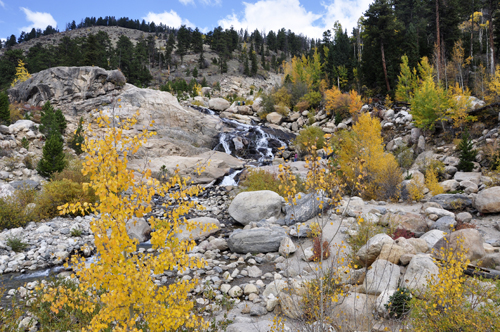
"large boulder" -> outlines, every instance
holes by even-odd
[[[213,98],[209,100],[209,108],[218,111],[224,111],[230,107],[232,105],[226,99],[222,98]]]
[[[343,331],[369,331],[372,329],[374,322],[373,312],[375,307],[377,296],[358,293],[350,293],[345,297],[338,301],[340,303],[334,308],[330,317],[335,317],[338,327]]]
[[[470,181],[478,185],[480,184],[481,176],[481,172],[456,172],[454,176],[454,179],[459,182],[466,181]]]
[[[380,224],[385,225],[391,225],[401,229],[407,230],[413,232],[423,232],[427,231],[428,227],[425,218],[418,214],[411,213],[401,214],[387,213],[380,218]]]
[[[152,230],[149,224],[142,218],[133,217],[126,222],[126,227],[127,233],[131,239],[136,239],[140,242],[144,242],[150,238],[150,234]]]
[[[478,230],[468,228],[470,229],[464,229],[448,234],[443,238],[436,242],[433,248],[435,256],[442,259],[444,258],[441,253],[442,248],[447,249],[452,248],[454,252],[464,249],[466,250],[465,258],[471,261],[479,259],[486,255],[486,253],[483,244],[484,240]]]
[[[277,221],[279,224],[292,225],[290,224],[301,223],[307,221],[313,218],[326,209],[328,206],[329,199],[322,195],[313,193],[307,194],[299,193],[296,197],[295,204],[287,204],[285,207],[285,218]]]
[[[9,90],[11,101],[38,106],[42,105],[49,100],[55,108],[60,108],[68,121],[68,131],[74,130],[81,116],[90,118],[99,116],[95,110],[101,111],[106,115],[113,115],[120,121],[133,116],[138,112],[137,122],[127,135],[135,135],[145,127],[157,133],[145,144],[133,158],[174,155],[187,156],[196,155],[212,149],[214,141],[223,125],[220,120],[213,116],[209,116],[191,108],[185,108],[180,105],[176,97],[167,92],[150,89],[142,89],[126,83],[126,79],[119,70],[107,71],[101,68],[88,66],[89,67],[55,67],[33,74],[31,78],[24,82],[18,84]],[[101,134],[98,129],[95,134]],[[152,119],[155,123],[150,126]]]
[[[227,241],[230,251],[238,253],[257,253],[278,252],[281,242],[287,235],[284,229],[278,226],[269,228],[267,227],[259,227],[251,229],[235,230],[229,237]]]
[[[424,254],[416,254],[412,259],[407,267],[406,271],[401,281],[401,285],[411,290],[413,294],[417,295],[419,297],[423,295],[426,290],[427,286],[427,280],[433,277],[437,277],[439,273],[439,269],[432,259],[430,255]]]
[[[476,196],[475,201],[475,206],[478,211],[482,213],[495,213],[500,212],[500,187],[496,186],[498,187],[493,187],[483,190]]]
[[[366,294],[378,295],[385,291],[396,290],[398,286],[400,274],[400,270],[399,266],[388,261],[381,259],[377,259],[372,265],[366,274],[366,277],[364,282],[365,290]]]
[[[266,120],[271,123],[279,125],[282,121],[283,117],[282,115],[276,112],[271,112],[266,116]]]
[[[451,210],[457,210],[466,208],[472,206],[472,201],[467,195],[459,194],[440,194],[431,198],[430,202],[434,202],[440,204],[444,209]]]
[[[237,195],[230,204],[228,211],[232,218],[244,225],[273,217],[279,219],[282,214],[282,209],[285,203],[283,198],[275,192],[267,190],[262,191],[244,192]]]
[[[390,245],[394,244],[393,239],[386,234],[381,233],[374,236],[368,240],[366,244],[361,247],[357,253],[358,258],[363,264],[370,265],[376,260],[380,253],[384,244],[388,244]]]
[[[187,220],[187,221],[190,226],[184,225],[179,226],[179,232],[175,236],[180,240],[198,240],[205,237],[215,233],[220,230],[220,223],[217,219],[213,218],[205,217],[200,217]],[[188,228],[193,228],[189,230]]]

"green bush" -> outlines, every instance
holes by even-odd
[[[306,101],[309,103],[310,107],[314,108],[318,107],[321,102],[322,98],[322,96],[320,92],[318,91],[311,91],[303,96],[301,99],[301,101]]]
[[[389,296],[389,303],[384,305],[388,311],[390,317],[398,319],[403,318],[409,314],[410,310],[410,301],[412,297],[410,291],[405,287],[401,287],[396,290],[393,295]]]
[[[27,248],[28,246],[28,244],[23,242],[21,239],[13,237],[9,237],[6,242],[7,246],[11,247],[14,252],[20,252]]]
[[[309,126],[301,130],[295,140],[295,145],[301,152],[306,151],[307,148],[315,144],[317,149],[323,149],[325,141],[324,137],[324,133],[322,129],[318,127]]]
[[[273,191],[284,197],[286,194],[284,190],[286,186],[280,181],[276,175],[269,173],[264,170],[258,169],[256,170],[250,170],[246,177],[240,182],[240,186],[242,189],[242,191],[253,191],[268,190]],[[296,183],[295,187],[298,192],[306,192],[305,182],[300,177],[296,177]]]
[[[77,155],[79,155],[83,152],[82,149],[82,144],[84,144],[83,127],[83,117],[81,117],[79,121],[79,124],[76,131],[75,131],[74,135],[70,141],[69,146],[74,150]]]
[[[14,195],[0,199],[0,230],[21,227],[25,226],[28,222],[38,220],[34,209],[27,208],[28,204],[33,203],[35,200],[36,193],[34,189],[25,187],[27,188],[21,188],[15,191]]]
[[[10,124],[10,117],[9,100],[8,96],[5,92],[1,92],[3,93],[0,93],[0,123],[6,124],[6,125]]]

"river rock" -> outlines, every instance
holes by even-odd
[[[340,301],[341,303],[334,308],[331,317],[335,317],[341,331],[369,331],[373,328],[374,319],[373,314],[375,307],[377,296],[353,292],[349,294]]]
[[[288,237],[284,237],[280,243],[279,252],[282,256],[287,257],[291,254],[295,252],[297,249],[295,245],[292,240]]]
[[[478,230],[469,228],[453,232],[447,235],[436,243],[433,248],[434,250],[434,255],[439,258],[443,258],[439,251],[443,248],[453,248],[454,253],[464,247],[467,251],[465,257],[471,261],[479,259],[486,255],[483,244],[484,240]]]
[[[437,229],[442,231],[448,233],[452,232],[456,224],[455,218],[450,216],[445,216],[440,218],[430,227],[433,229]]]
[[[472,206],[472,201],[467,195],[459,194],[440,194],[431,198],[430,202],[434,202],[440,204],[444,209],[451,210],[463,209]]]
[[[427,231],[428,227],[424,217],[418,214],[411,213],[399,214],[392,213],[388,213],[383,215],[380,220],[380,224],[386,226],[390,224],[397,227],[397,228],[407,230],[413,232],[423,232]]]
[[[14,194],[15,190],[15,188],[11,186],[12,185],[6,183],[2,183],[1,185],[0,183],[0,199],[8,197]]]
[[[357,255],[360,261],[368,265],[370,265],[376,260],[380,253],[384,244],[388,244],[392,245],[394,243],[393,239],[386,234],[381,233],[374,236],[368,240],[366,244],[361,247],[358,252]]]
[[[459,182],[466,181],[470,181],[478,185],[480,184],[481,177],[481,173],[479,172],[456,172],[454,176],[454,179]]]
[[[230,250],[237,253],[257,253],[278,252],[281,242],[287,235],[284,229],[278,226],[270,228],[266,227],[259,227],[250,229],[236,230],[230,235],[227,242]]]
[[[371,267],[366,274],[365,282],[364,283],[366,294],[377,295],[385,291],[397,289],[400,275],[400,270],[399,266],[388,261],[378,258],[371,266]]]
[[[411,290],[418,298],[426,291],[427,287],[427,280],[433,276],[436,277],[439,273],[439,269],[432,259],[430,255],[424,254],[416,254],[412,259],[407,267],[406,271],[401,281],[401,285]]]
[[[475,198],[475,206],[478,211],[482,213],[495,213],[500,212],[500,187],[498,186],[482,190]]]
[[[454,213],[451,212],[444,209],[437,208],[431,207],[429,207],[425,209],[426,216],[427,215],[435,215],[439,217],[440,218],[446,216],[448,216],[453,218],[455,217]]]
[[[302,300],[299,296],[293,294],[289,295],[285,293],[281,293],[279,297],[280,304],[283,314],[289,318],[294,319],[298,319],[302,318],[304,314]]]
[[[149,239],[152,230],[148,223],[142,218],[132,217],[134,218],[129,219],[126,224],[127,234],[128,234],[130,238],[136,239],[140,242],[143,242]]]
[[[187,225],[181,225],[179,228],[179,232],[175,236],[181,241],[190,239],[191,240],[198,240],[205,237],[215,233],[220,230],[220,223],[217,219],[213,218],[205,217],[200,217],[196,218],[188,219],[188,223],[196,224],[192,230],[187,230]]]
[[[437,230],[432,230],[428,232],[427,232],[419,238],[425,240],[427,243],[429,248],[433,248],[436,243],[446,235],[446,233],[440,230],[435,229]]]
[[[291,225],[297,223],[301,223],[310,220],[326,209],[328,205],[329,199],[319,194],[310,193],[308,194],[300,193],[296,195],[296,200],[295,204],[288,203],[285,207],[285,211],[286,215],[284,219],[279,220],[276,222],[280,224]]]
[[[243,192],[238,194],[233,200],[230,205],[228,211],[231,216],[232,217],[241,224],[246,225],[252,222],[256,222],[273,217],[277,219],[281,217],[281,213],[284,203],[284,199],[276,193],[268,190],[263,191]]]
[[[279,125],[282,121],[283,120],[283,116],[280,114],[276,112],[272,112],[268,114],[267,113],[266,120],[271,123]]]
[[[443,188],[444,192],[456,191],[459,187],[459,182],[453,179],[451,180],[446,180],[442,182],[440,182],[440,184]]]
[[[214,110],[222,112],[229,108],[231,106],[229,102],[225,99],[223,98],[213,98],[209,100],[209,108]]]
[[[388,261],[394,264],[398,264],[399,262],[400,257],[408,251],[406,250],[402,246],[395,244],[384,244],[378,257],[377,260],[383,260]],[[409,244],[407,245],[413,249],[413,247]]]

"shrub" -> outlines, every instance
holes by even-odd
[[[276,91],[273,95],[274,99],[276,105],[291,107],[291,96],[286,88],[287,87],[282,86],[281,88]]]
[[[351,116],[356,117],[358,116],[360,111],[363,104],[361,100],[361,96],[358,95],[356,91],[352,90],[348,93],[343,93],[335,86],[330,89],[325,91],[325,108],[328,114],[334,114],[341,119],[347,118]]]
[[[411,302],[410,323],[414,331],[418,332],[431,331],[461,331],[466,332],[489,331],[500,331],[500,317],[498,313],[498,303],[500,303],[500,295],[499,288],[493,283],[474,278],[467,278],[464,273],[470,261],[465,256],[466,250],[463,246],[463,239],[459,239],[456,248],[446,246],[436,253],[441,259],[437,264],[439,268],[438,275],[429,277],[426,290],[418,296],[415,296]]]
[[[361,219],[358,219],[353,232],[348,238],[347,236],[346,242],[351,249],[352,258],[355,260],[358,260],[354,257],[361,247],[366,244],[369,239],[376,235],[380,233],[386,233],[387,231],[384,227]]]
[[[17,105],[11,104],[9,107],[10,119],[10,123],[14,123],[19,120],[23,119],[23,114],[22,116],[21,108]]]
[[[318,261],[327,259],[330,255],[330,249],[328,241],[323,241],[322,243],[322,239],[320,235],[319,237],[315,237],[313,241],[313,254],[314,254],[311,260],[316,262]]]
[[[429,170],[433,170],[437,176],[439,178],[438,179],[442,177],[445,171],[445,166],[443,162],[435,159],[426,158],[418,165],[420,170],[424,175],[426,177]]]
[[[460,171],[469,172],[473,170],[474,166],[473,162],[474,162],[477,154],[477,150],[473,149],[473,144],[470,138],[467,128],[462,135],[462,139],[460,143],[457,147],[460,152],[460,159],[459,163],[457,167]]]
[[[295,105],[296,110],[300,112],[302,112],[309,109],[310,105],[310,103],[304,100],[299,102]]]
[[[457,221],[455,226],[455,230],[457,231],[463,229],[475,229],[476,227],[476,225],[469,222],[469,223],[462,221]]]
[[[387,180],[391,183],[396,183],[397,165],[395,158],[392,154],[384,153],[383,140],[381,134],[381,126],[379,120],[371,117],[368,113],[364,113],[359,117],[358,121],[353,127],[351,132],[340,132],[334,140],[337,145],[334,150],[338,151],[337,162],[340,167],[347,188],[354,188],[360,180],[359,177],[363,177],[362,184],[364,188],[360,192],[365,198],[370,199],[394,197],[397,192],[390,191],[380,191],[380,187],[386,187]],[[387,174],[391,174],[391,179],[387,178]]]
[[[1,92],[0,95],[0,123],[6,124],[10,124],[10,119],[9,100],[8,96],[5,92]]]
[[[242,191],[251,191],[268,190],[273,191],[284,197],[286,196],[285,188],[289,182],[291,185],[291,181],[285,181],[287,182],[280,181],[276,175],[270,173],[260,169],[250,170],[246,176],[240,183],[240,187],[242,187]],[[296,183],[293,185],[296,192],[306,192],[305,184],[301,178],[296,176],[294,179]]]
[[[73,237],[80,237],[82,235],[82,231],[76,228],[73,228],[71,231],[70,235]]]
[[[69,159],[67,166],[63,171],[53,174],[52,180],[56,181],[60,181],[65,179],[77,183],[81,184],[90,181],[89,176],[84,176],[82,172],[82,161],[78,159],[71,159],[67,158]]]
[[[20,252],[27,248],[28,246],[28,244],[23,242],[21,239],[14,237],[8,237],[6,243],[14,252]]]
[[[417,202],[423,199],[424,195],[425,185],[419,181],[414,179],[413,179],[408,183],[407,187],[408,195],[408,199],[411,201],[417,201]]]
[[[82,183],[78,183],[67,179],[63,179],[61,180],[52,180],[44,185],[36,200],[37,207],[36,212],[40,218],[52,218],[58,216],[59,214],[58,206],[66,204],[85,203],[95,203],[96,199],[95,193],[90,189],[86,188]]]
[[[288,108],[284,106],[278,105],[275,107],[275,111],[279,114],[285,117],[289,115],[289,113],[290,113]]]
[[[22,141],[21,139],[21,143],[22,147],[26,149],[27,151],[29,148],[29,142],[27,138],[26,137],[23,137]]]
[[[443,187],[439,184],[437,177],[436,171],[434,168],[430,168],[426,173],[425,183],[427,187],[430,191],[433,196],[438,195],[444,193],[444,191]]]
[[[35,190],[31,188],[21,188],[16,190],[12,196],[0,198],[0,230],[5,229],[21,227],[25,226],[29,222],[37,219],[35,212],[31,209],[27,208],[28,204],[33,203],[35,199]]]
[[[394,294],[389,297],[389,303],[385,304],[385,306],[388,311],[391,318],[396,318],[398,319],[406,317],[410,311],[410,301],[412,297],[410,291],[405,287],[399,287],[394,293]]]
[[[405,229],[403,229],[397,228],[391,236],[391,238],[395,240],[401,237],[406,238],[404,239],[415,238],[415,233],[412,232]]]
[[[401,181],[402,173],[399,166],[395,160],[389,159],[386,164],[384,168],[379,171],[376,175],[373,182],[377,185],[367,187],[366,190],[377,190],[371,193],[367,191],[366,194],[370,196],[385,200],[393,201],[397,201],[399,199],[401,190]]]
[[[310,107],[314,108],[318,107],[321,102],[322,98],[321,93],[318,91],[311,91],[303,96],[301,99],[301,101],[306,101],[310,106]]]
[[[322,129],[318,127],[309,126],[301,130],[296,138],[294,143],[297,148],[302,152],[306,151],[307,148],[315,145],[317,149],[321,149],[324,147],[325,141],[324,137],[324,133]]]
[[[34,155],[28,154],[23,158],[23,162],[26,167],[27,168],[31,170],[35,169],[35,165],[36,165],[34,158],[35,159]]]

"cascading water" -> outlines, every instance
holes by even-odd
[[[287,143],[271,133],[273,129],[264,126],[245,124],[232,119],[220,118],[227,127],[233,129],[219,134],[219,143],[215,146],[214,150],[221,151],[240,159],[252,159],[257,161],[258,165],[265,165],[270,164],[275,157],[277,151],[281,148],[287,148]],[[233,171],[223,179],[220,185],[237,185],[236,177],[241,171]],[[190,106],[203,113],[216,116],[215,112],[207,108],[195,106]]]

